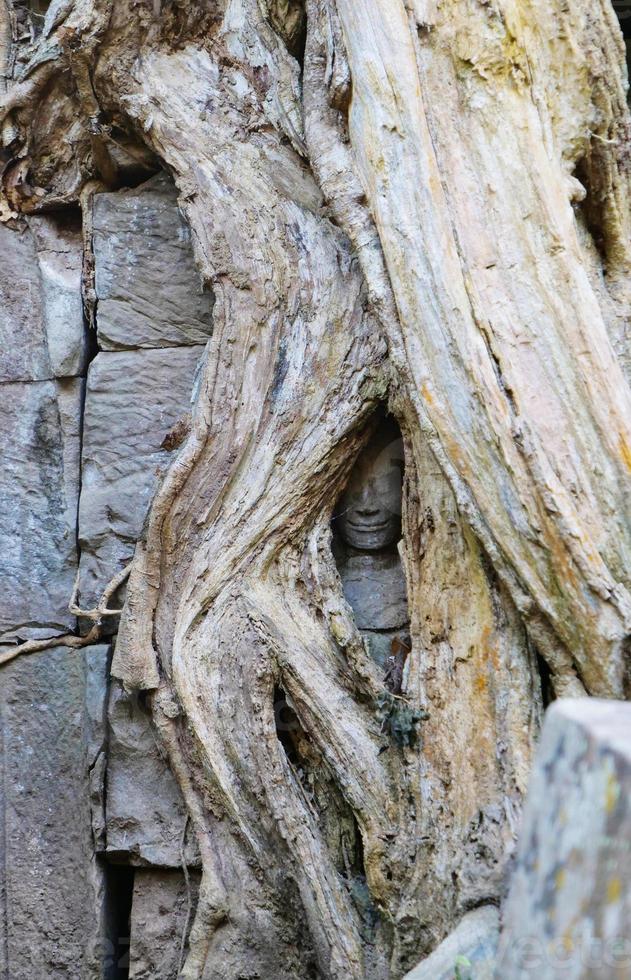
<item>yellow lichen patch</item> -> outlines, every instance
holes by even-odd
[[[492,663],[495,670],[500,670],[500,659],[498,646],[494,628],[487,623],[482,630],[481,639],[486,657]]]
[[[427,385],[423,384],[421,388],[421,394],[424,400],[429,405],[433,405],[433,397],[431,394]]]
[[[605,796],[605,806],[607,814],[612,813],[618,801],[620,790],[618,782],[614,776],[610,774],[607,781]]]
[[[620,452],[623,460],[627,468],[631,471],[631,448],[623,436],[621,436],[619,444],[620,448]]]
[[[607,903],[610,904],[619,900],[622,893],[622,886],[620,878],[614,877],[608,882],[607,889]]]
[[[564,869],[560,869],[557,873],[555,877],[555,887],[557,891],[561,890],[565,883],[566,878],[566,874]]]
[[[474,682],[474,686],[476,693],[481,694],[485,693],[487,689],[488,685],[486,677],[481,673],[477,673]]]
[[[483,79],[501,81],[510,77],[519,84],[524,84],[529,78],[527,57],[523,46],[509,27],[503,17],[488,9],[476,6],[468,9],[458,8],[458,19],[452,22],[454,30],[454,53],[463,68],[469,68]]]

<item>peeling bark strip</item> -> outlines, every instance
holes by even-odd
[[[189,432],[156,496],[132,569],[112,670],[129,687],[151,691],[153,715],[198,835],[204,873],[183,977],[240,975],[247,968],[265,976],[400,977],[473,906],[498,901],[542,706],[536,653],[547,661],[556,693],[620,694],[624,680],[623,645],[629,631],[631,398],[621,366],[618,322],[629,310],[629,118],[624,97],[621,40],[609,2],[429,0],[309,0],[305,10],[294,2],[145,3],[68,0],[53,3],[28,63],[5,97],[5,187],[9,210],[32,211],[87,199],[88,180],[116,187],[148,148],[175,177],[204,281],[215,293],[213,329]],[[412,711],[428,708],[418,747],[396,746],[379,723],[385,685],[357,630],[331,555],[329,520],[376,412],[385,403],[397,417],[405,443],[404,538],[412,644],[405,695]],[[276,705],[281,694],[296,727],[292,740],[279,735]],[[337,814],[333,830],[325,822],[327,805]]]

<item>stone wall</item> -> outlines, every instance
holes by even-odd
[[[0,473],[0,625],[0,642],[19,636],[52,635],[75,624],[67,608],[77,565],[76,523],[80,480],[80,448],[81,414],[88,344],[83,322],[81,299],[82,246],[78,221],[72,219],[38,218],[16,231],[0,225],[0,343],[3,354],[0,375],[3,395],[1,413],[3,428]]]
[[[200,288],[188,230],[178,211],[174,189],[168,177],[159,175],[138,188],[94,197],[95,332],[84,323],[81,295],[82,241],[79,214],[35,218],[16,228],[0,226],[0,325],[3,440],[0,455],[0,644],[78,630],[68,606],[77,574],[81,607],[93,606],[110,579],[130,560],[155,488],[170,460],[164,437],[189,409],[196,371],[212,326],[212,297]],[[188,928],[196,894],[198,857],[178,788],[157,746],[144,706],[109,681],[110,646],[106,643],[78,651],[61,647],[19,658],[0,670],[0,980],[59,978],[176,977],[183,934]],[[183,859],[192,869],[184,878]]]

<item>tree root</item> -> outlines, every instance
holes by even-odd
[[[79,649],[98,642],[101,638],[102,630],[102,620],[107,617],[121,615],[121,609],[108,609],[108,603],[117,590],[127,578],[131,570],[132,561],[127,566],[113,577],[106,587],[97,605],[90,609],[85,610],[76,605],[76,598],[78,587],[78,572],[76,578],[68,608],[73,615],[93,621],[93,625],[85,636],[69,633],[46,638],[25,641],[0,653],[0,666],[10,662],[20,656],[34,653],[59,646],[65,646],[75,649]]]

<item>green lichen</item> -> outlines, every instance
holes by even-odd
[[[456,958],[454,970],[454,980],[472,980],[472,975],[471,971],[472,965],[469,959],[462,955],[460,955]]]
[[[398,747],[414,747],[418,739],[417,727],[421,721],[426,721],[429,717],[427,712],[413,707],[406,700],[387,691],[383,691],[376,699],[376,711],[377,717],[381,724],[381,733],[388,734]]]

